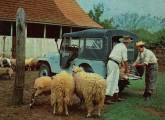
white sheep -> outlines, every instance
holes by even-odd
[[[31,62],[33,58],[28,58],[30,59],[25,59],[25,69],[26,67],[28,71],[31,71]]]
[[[125,71],[125,68],[120,65],[119,68],[120,71],[119,78],[122,78],[126,80],[129,80],[129,75],[128,77],[127,73],[123,72]]]
[[[72,74],[74,78],[76,85],[76,91],[78,95],[80,98],[85,100],[85,104],[88,112],[87,117],[90,117],[93,109],[93,101],[95,101],[98,105],[98,116],[100,116],[100,113],[103,107],[104,103],[106,88],[106,81],[101,75],[94,73],[89,73],[85,72],[83,68],[82,67],[74,66],[72,70]]]
[[[13,74],[13,70],[9,67],[5,67],[5,68],[0,67],[0,76],[3,76],[8,75],[10,80],[11,79],[12,79]]]
[[[44,77],[40,77],[36,79],[35,80],[34,87],[35,91],[32,95],[30,106],[30,108],[33,108],[34,103],[35,105],[35,100],[37,96],[44,94],[45,95],[50,95],[50,86],[52,78],[51,80],[51,78],[47,76],[42,76]]]
[[[51,82],[51,103],[52,107],[54,105],[53,115],[54,114],[58,113],[57,112],[61,115],[63,112],[63,107],[65,107],[65,113],[68,117],[69,116],[68,109],[68,105],[72,104],[72,100],[75,88],[75,83],[71,74],[67,73],[66,71],[63,71],[58,74],[54,76],[53,75],[53,80]]]
[[[30,65],[32,70],[33,70],[37,67],[38,63],[37,65],[38,59],[39,58],[33,58],[31,61],[31,65]]]

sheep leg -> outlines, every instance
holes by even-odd
[[[67,104],[68,106],[68,101],[66,97],[65,96],[64,101],[65,113],[66,116],[69,116],[68,109]]]
[[[66,116],[69,116],[67,104],[65,102],[65,112]]]
[[[86,103],[86,107],[88,112],[87,117],[91,117],[91,113],[93,109],[93,102],[91,101],[87,102]]]
[[[12,75],[9,75],[9,79],[12,79]]]
[[[36,98],[38,95],[42,93],[42,91],[38,90],[37,91],[37,92],[32,94],[30,106],[30,108],[34,108],[33,107],[35,103]]]
[[[53,113],[55,116],[56,112],[56,101],[54,104],[54,108]]]
[[[96,97],[98,105],[97,107],[98,109],[98,116],[100,116],[101,112],[102,108],[103,109],[105,97],[105,91],[100,92],[102,93],[98,93]]]
[[[31,71],[31,67],[29,65],[28,70],[29,71]]]
[[[34,101],[35,98],[34,94],[33,92],[31,99],[30,107],[32,110],[35,100]]]
[[[104,99],[102,99],[98,104],[98,116],[100,116],[102,108],[103,108],[104,103]]]

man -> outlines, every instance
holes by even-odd
[[[133,68],[131,67],[142,66],[146,66],[145,79],[145,91],[143,96],[144,96],[146,101],[150,100],[151,94],[152,94],[155,87],[157,78],[158,70],[158,65],[157,60],[159,59],[157,59],[152,51],[145,48],[144,45],[145,43],[141,41],[137,43],[136,44],[135,48],[136,47],[139,53],[137,58],[135,62],[129,67]]]
[[[127,36],[122,36],[124,37],[119,39],[120,43],[116,44],[111,52],[109,56],[109,60],[107,66],[107,71],[108,75],[106,80],[107,80],[106,97],[107,98],[112,98],[110,97],[114,98],[111,100],[115,102],[117,101],[121,101],[124,99],[119,98],[118,94],[119,90],[118,86],[119,76],[119,64],[121,64],[123,60],[125,62],[121,65],[125,68],[125,73],[129,72],[128,71],[127,58],[127,50],[126,45],[127,47],[130,42],[132,42],[134,41],[130,39],[130,36],[126,35]],[[106,98],[104,102],[108,104],[108,100]]]

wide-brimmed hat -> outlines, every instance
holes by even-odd
[[[133,40],[131,40],[129,35],[125,35],[125,36],[122,37],[124,38],[120,38],[119,41],[122,42],[133,42]]]
[[[141,42],[137,42],[135,47],[144,46],[145,42],[139,41]]]

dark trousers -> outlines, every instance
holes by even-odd
[[[150,64],[146,66],[145,81],[145,86],[146,84],[145,88],[145,92],[152,93],[153,93],[154,87],[155,89],[157,79],[158,71],[158,63],[154,63],[156,64]]]

